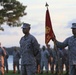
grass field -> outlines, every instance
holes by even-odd
[[[15,74],[13,74],[13,71],[9,71],[8,73],[5,73],[5,75],[21,75],[17,73]],[[45,73],[43,74],[36,74],[39,75],[46,75]],[[48,75],[52,75],[50,73]]]
[[[15,74],[13,74],[13,71],[8,71],[10,72],[3,74],[6,75],[21,75],[17,73]]]
[[[21,75],[17,73],[15,74],[12,73],[14,72],[10,71],[7,73],[4,74],[7,75]],[[45,74],[36,74],[39,75],[47,75]],[[49,75],[50,75],[50,74],[49,73]]]
[[[21,75],[17,73],[15,74],[13,74],[13,71],[9,71],[8,73],[5,73],[5,75]],[[44,73],[42,74],[35,74],[38,75],[46,75],[48,74]],[[50,73],[49,73],[48,75],[53,75]],[[63,74],[62,73],[62,75],[63,75]],[[65,75],[65,74],[64,73],[64,75]]]
[[[15,74],[13,74],[12,71],[7,72],[9,73],[5,73],[5,75],[21,75],[17,73]],[[42,73],[44,74],[35,74],[38,75],[46,75],[48,74]],[[50,72],[48,75],[51,75]]]

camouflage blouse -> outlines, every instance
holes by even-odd
[[[23,36],[20,41],[20,48],[21,58],[21,62],[22,66],[24,64],[34,64],[35,62],[35,56],[38,54],[39,50],[39,45],[35,37],[30,34],[27,36]]]
[[[64,40],[66,41],[60,42],[57,41],[56,43],[58,47],[63,48],[67,46],[68,46],[69,58],[69,64],[72,65],[76,64],[76,38],[73,36],[70,37],[66,39]]]

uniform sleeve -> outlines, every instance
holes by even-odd
[[[22,48],[21,40],[22,42],[23,37],[22,37],[19,42],[20,46],[20,51],[19,49],[20,57],[22,55],[22,51],[21,46]]]
[[[56,41],[56,43],[57,47],[62,48],[66,47],[67,45],[68,47],[68,42],[69,38],[68,38],[62,42]]]
[[[32,47],[34,55],[35,57],[39,52],[39,48],[40,50],[38,42],[35,37],[34,39],[33,37],[32,42]]]

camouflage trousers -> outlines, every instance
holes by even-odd
[[[69,65],[70,69],[69,67],[69,75],[76,75],[76,65]]]
[[[35,75],[36,74],[36,70],[37,70],[35,65],[33,64],[34,65],[28,64],[30,65],[21,65],[21,75]]]

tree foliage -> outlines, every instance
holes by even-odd
[[[0,30],[5,30],[1,27],[3,24],[4,23],[5,23],[10,26],[14,27],[17,26],[17,27],[21,25],[20,18],[20,17],[24,17],[22,16],[26,15],[25,10],[27,6],[23,6],[22,3],[18,2],[20,1],[14,0],[0,0],[0,26]]]

